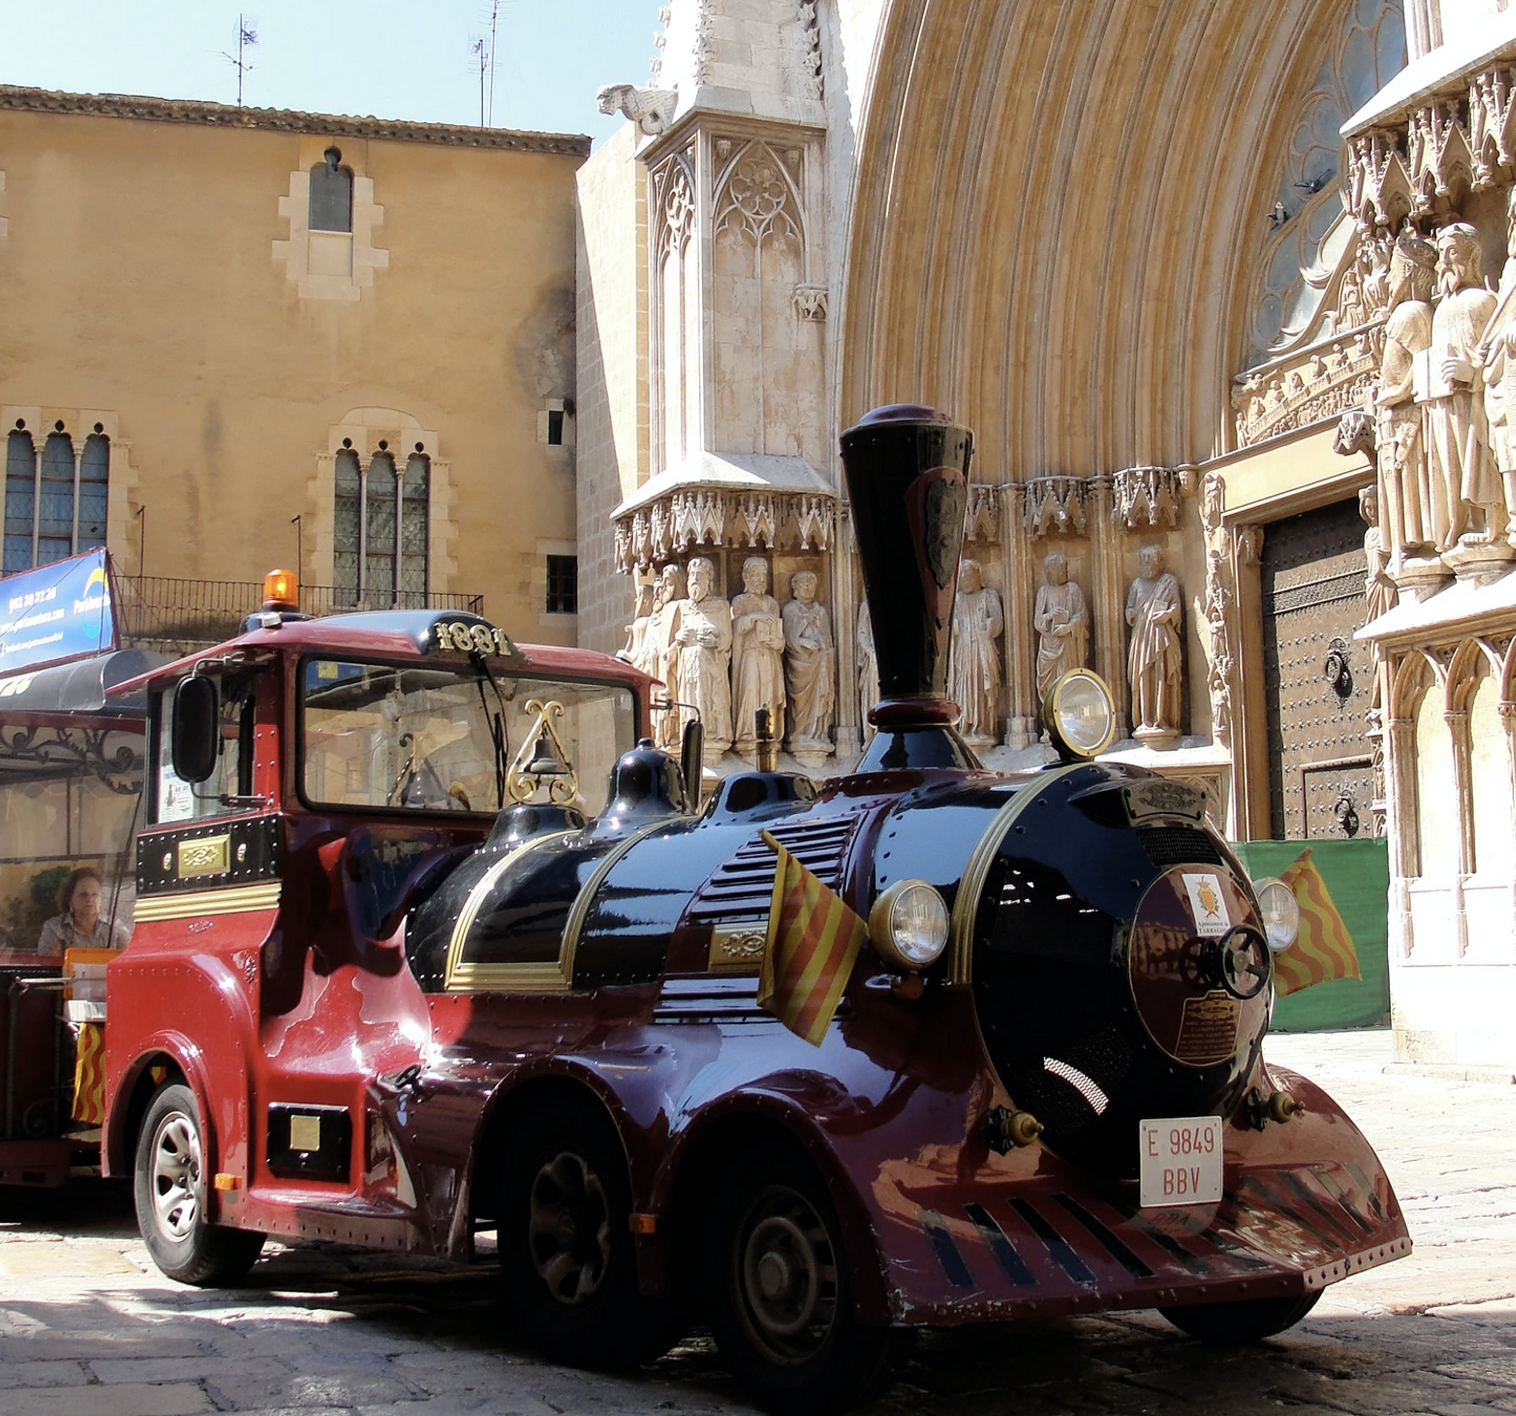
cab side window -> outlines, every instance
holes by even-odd
[[[187,783],[173,771],[171,748],[172,690],[159,694],[155,706],[155,727],[158,749],[154,819],[160,824],[195,821],[255,810],[259,804],[253,801],[254,731],[256,704],[256,676],[252,674],[210,674],[217,684],[219,705],[219,746],[215,768],[206,782]]]

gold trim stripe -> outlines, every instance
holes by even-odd
[[[263,884],[141,897],[135,903],[134,922],[140,923],[189,917],[276,909],[280,902],[282,883],[275,881]]]
[[[560,969],[566,984],[571,984],[580,935],[595,897],[609,873],[637,843],[659,831],[668,829],[673,822],[671,818],[661,817],[641,828],[612,848],[596,867],[577,896],[566,921],[560,955]]]

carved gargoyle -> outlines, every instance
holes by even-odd
[[[676,91],[656,88],[639,88],[633,85],[623,83],[604,86],[597,93],[597,104],[600,112],[609,115],[620,111],[628,120],[637,124],[641,132],[653,137],[665,131],[672,117],[677,96]]]

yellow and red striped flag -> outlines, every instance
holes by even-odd
[[[1276,993],[1283,996],[1325,981],[1342,978],[1362,978],[1352,938],[1327,889],[1319,872],[1311,860],[1311,848],[1305,849],[1280,877],[1296,897],[1300,912],[1299,934],[1291,947],[1274,956]]]
[[[778,857],[758,992],[758,1004],[807,1041],[819,1047],[832,1020],[866,934],[866,923],[766,830],[761,836]]]
[[[105,1071],[104,1040],[103,1027],[92,1022],[78,1025],[74,1094],[71,1115],[74,1121],[95,1126],[103,1124]]]

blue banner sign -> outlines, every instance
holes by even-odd
[[[0,579],[0,676],[112,650],[118,646],[106,553],[101,549]]]

